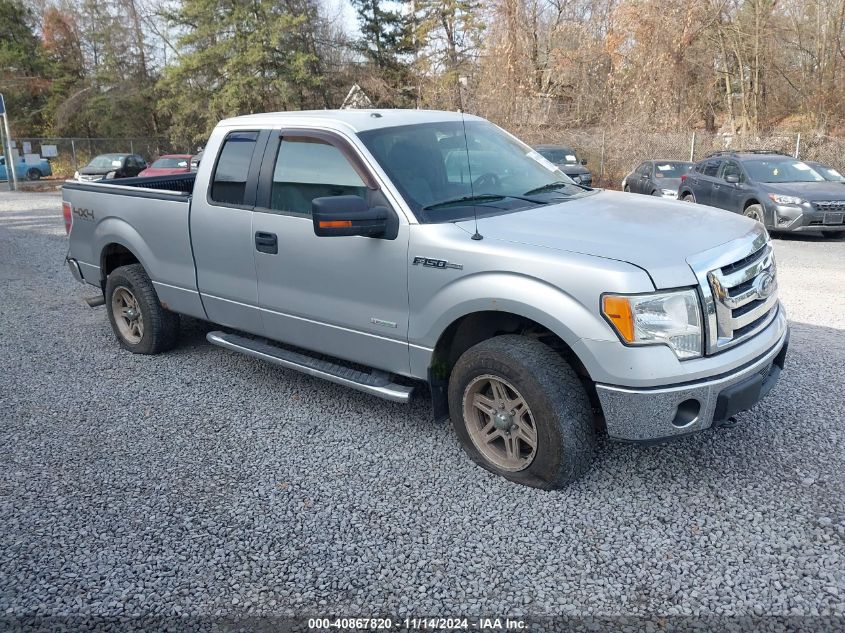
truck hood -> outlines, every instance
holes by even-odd
[[[688,263],[687,258],[745,235],[754,228],[755,222],[741,215],[702,205],[608,191],[601,191],[575,200],[478,219],[478,230],[484,239],[493,239],[596,256],[630,263],[647,271],[658,289],[695,285],[697,281]],[[474,232],[473,219],[456,223],[465,231]]]

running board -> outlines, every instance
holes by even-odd
[[[214,331],[207,334],[207,340],[212,344],[270,362],[281,366],[392,401],[403,403],[409,402],[414,388],[391,382],[387,373],[375,370],[371,374],[361,371],[271,345],[266,342],[219,331]]]

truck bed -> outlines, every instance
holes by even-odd
[[[127,178],[90,182],[66,181],[63,188],[102,192],[107,191],[114,194],[135,195],[142,197],[157,197],[148,195],[153,192],[162,193],[170,199],[174,195],[186,197],[191,195],[196,178],[196,173],[183,174],[164,176]],[[150,193],[138,191],[139,189],[150,190]]]

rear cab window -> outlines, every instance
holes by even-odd
[[[249,180],[250,168],[258,139],[259,131],[236,131],[228,134],[224,141],[216,163],[209,191],[209,200],[223,205],[248,206],[253,202],[247,194],[247,184]]]

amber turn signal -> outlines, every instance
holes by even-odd
[[[634,322],[630,302],[627,297],[615,296],[610,295],[603,297],[603,313],[610,321],[624,340],[630,343],[634,341]]]
[[[347,220],[348,221],[320,221],[319,224],[320,228],[348,228],[352,227],[352,222]]]

